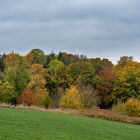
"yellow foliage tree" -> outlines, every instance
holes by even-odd
[[[140,63],[132,61],[128,62],[126,66],[125,66],[121,69],[117,71],[118,74],[117,83],[113,90],[114,90],[115,99],[117,99],[117,98],[124,102],[128,100],[130,98],[136,98],[140,97]]]
[[[46,69],[42,67],[44,66],[43,65],[37,64],[33,64],[31,70],[31,82],[29,84],[30,86],[40,88],[45,88],[46,81],[45,80]]]
[[[81,108],[82,104],[81,105],[80,93],[76,86],[71,86],[70,88],[66,90],[65,95],[61,98],[60,105],[62,107],[66,108],[70,108],[74,109],[77,108]]]

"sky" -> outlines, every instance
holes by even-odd
[[[24,54],[28,52],[34,48],[38,48],[44,50],[46,54],[50,53],[52,51],[56,52],[63,51],[76,54],[83,54],[89,57],[102,57],[108,58],[114,62],[118,60],[121,55],[133,56],[136,60],[140,61],[140,0],[0,0],[0,53],[7,53],[13,50],[19,53]]]

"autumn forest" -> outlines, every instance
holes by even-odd
[[[0,102],[12,105],[17,105],[21,104],[29,106],[33,105],[41,107],[50,108],[90,109],[97,107],[101,109],[114,109],[125,112],[131,116],[140,116],[140,62],[133,61],[133,57],[125,56],[121,57],[115,66],[109,59],[92,58],[88,58],[83,55],[76,55],[70,54],[63,52],[56,54],[55,53],[45,54],[43,50],[37,49],[32,49],[28,54],[24,56],[13,52],[8,54],[4,54],[0,56]]]

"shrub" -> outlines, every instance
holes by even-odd
[[[82,107],[85,108],[90,108],[95,107],[96,100],[95,102],[96,99],[94,93],[94,89],[92,87],[88,86],[87,87],[83,87],[80,91],[80,96],[82,104]]]
[[[48,108],[52,101],[48,93],[46,91],[46,94],[43,100],[42,101],[42,105],[46,107],[44,108]]]
[[[65,92],[63,88],[61,87],[57,87],[56,90],[56,92],[52,94],[53,93],[48,93],[52,95],[50,95],[51,99],[51,103],[50,107],[53,108],[59,108],[61,98],[64,94]]]
[[[113,110],[119,112],[124,113],[122,114],[126,114],[132,116],[140,116],[140,101],[136,99],[130,98],[129,100],[124,103],[119,103],[113,107]]]
[[[118,103],[112,107],[112,110],[116,112],[122,113],[123,114],[127,114],[124,106],[124,103],[118,102],[120,103]]]
[[[17,95],[14,89],[14,88],[10,83],[6,82],[1,85],[0,86],[0,102],[4,102],[10,104],[8,103],[12,104],[16,104],[16,101]]]
[[[64,96],[63,95],[60,102],[60,106],[66,108],[70,108],[74,109],[77,108],[81,108],[82,105],[81,104],[80,93],[76,86],[72,86],[68,89],[67,89]]]
[[[22,94],[21,94],[17,100],[18,104],[22,104],[23,103],[24,104],[31,105],[32,103],[33,98],[32,100],[33,96],[33,91],[31,87],[30,87],[26,89],[25,89]]]
[[[44,94],[43,92],[41,99],[42,97],[42,99],[40,103],[42,105],[46,108],[48,108],[50,105],[52,101],[47,91],[45,89]]]
[[[42,106],[42,105],[46,107],[47,108],[51,102],[51,100],[49,96],[47,91],[44,89],[34,89],[30,87],[28,87],[20,96],[17,101],[20,105],[22,103],[28,105],[33,105]]]
[[[128,100],[124,105],[126,112],[131,116],[140,116],[140,101],[136,100],[138,99],[132,99],[132,98]]]

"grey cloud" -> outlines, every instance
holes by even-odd
[[[136,0],[114,0],[116,1],[108,0],[70,0],[23,0],[0,0],[0,47],[4,53],[13,50],[23,53],[27,52],[32,48],[40,48],[47,52],[47,53],[53,50],[56,51],[67,51],[75,53],[81,53],[86,54],[91,57],[107,57],[114,61],[121,55],[134,55],[138,59],[140,59],[137,52],[140,51],[139,42],[140,34],[140,30],[139,26],[140,22],[140,2]]]

